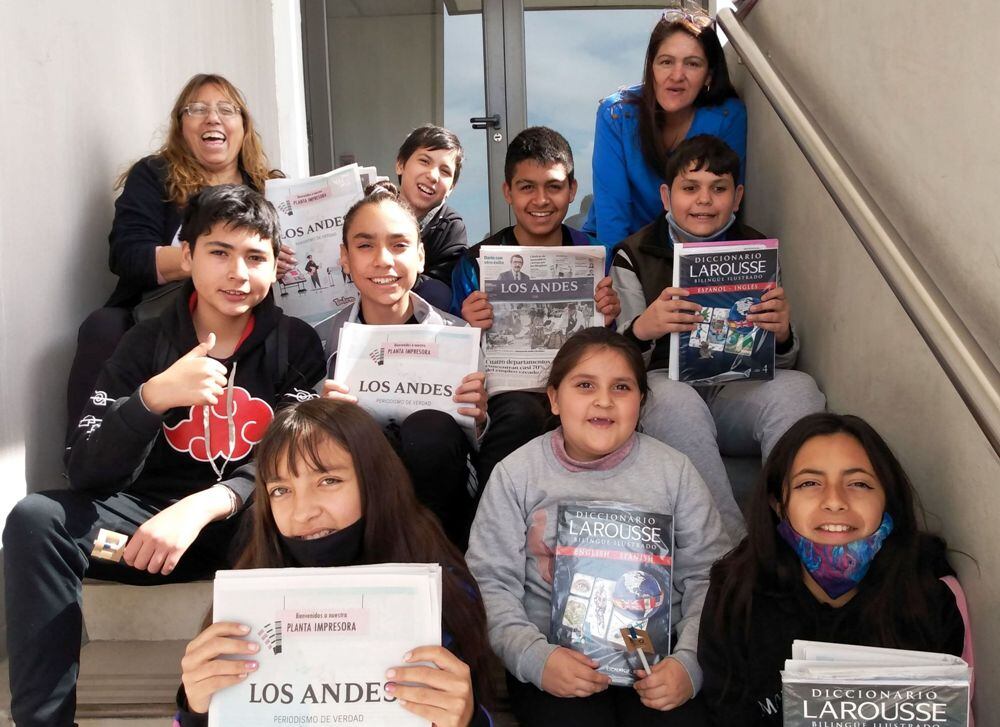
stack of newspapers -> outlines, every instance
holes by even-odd
[[[439,564],[386,564],[335,568],[296,568],[219,571],[214,584],[214,620],[238,622],[250,626],[249,638],[259,643],[258,668],[239,684],[215,693],[209,709],[209,727],[284,724],[344,724],[426,726],[428,722],[406,711],[385,690],[385,672],[392,667],[403,665],[403,656],[415,647],[441,644],[441,570]]]
[[[939,727],[965,727],[970,724],[970,683],[972,670],[962,658],[945,654],[805,641],[794,641],[791,659],[786,661],[782,674],[784,727],[822,727],[838,725],[854,727],[916,727],[924,725]]]

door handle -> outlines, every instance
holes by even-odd
[[[471,117],[470,122],[473,129],[487,129],[491,128],[495,129],[499,129],[501,125],[501,120],[499,114],[494,114],[490,116],[480,117]]]

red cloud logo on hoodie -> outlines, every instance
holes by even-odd
[[[226,396],[221,397],[220,401],[210,409],[207,445],[203,406],[192,406],[188,418],[171,427],[164,425],[164,434],[167,441],[176,451],[189,453],[197,461],[204,462],[227,457],[232,461],[238,461],[249,454],[254,444],[260,441],[273,418],[273,411],[266,401],[251,396],[247,390],[241,387],[234,387],[232,394],[232,410],[228,413],[234,422],[235,442],[231,453],[229,438],[229,421],[226,410]]]

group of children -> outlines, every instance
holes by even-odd
[[[332,377],[339,329],[346,323],[492,326],[492,305],[479,284],[479,245],[563,246],[595,243],[562,223],[576,192],[572,152],[562,135],[543,127],[528,128],[509,143],[503,191],[517,222],[469,248],[461,219],[445,202],[461,171],[462,149],[452,132],[428,125],[414,130],[397,155],[399,185],[375,184],[344,218],[341,263],[358,288],[358,300],[320,331],[281,313],[270,294],[280,243],[277,215],[260,194],[231,184],[206,189],[189,200],[179,236],[190,281],[174,309],[129,331],[105,367],[66,453],[70,490],[29,495],[11,512],[3,538],[13,716],[19,727],[73,724],[81,626],[80,591],[84,575],[134,583],[161,583],[209,577],[219,567],[326,566],[386,562],[440,562],[444,576],[442,643],[405,654],[385,679],[405,708],[439,725],[487,725],[492,653],[504,662],[512,707],[522,724],[777,725],[781,716],[761,706],[781,691],[778,671],[795,637],[963,653],[969,632],[943,578],[952,574],[941,542],[919,532],[910,484],[885,442],[860,419],[823,413],[824,399],[810,376],[791,370],[800,345],[783,288],[768,292],[747,318],[776,336],[778,372],[771,381],[698,390],[665,377],[668,333],[693,329],[697,307],[670,283],[673,241],[762,238],[735,218],[742,195],[739,158],[717,137],[687,139],[671,154],[660,193],[666,215],[616,246],[593,297],[606,325],[574,333],[555,356],[545,389],[488,395],[483,372],[471,371],[455,386],[455,400],[475,425],[474,440],[445,412],[421,411],[385,432]],[[612,686],[589,657],[548,641],[557,507],[562,501],[613,500],[674,518],[671,653],[635,675],[635,687]],[[183,660],[180,725],[203,724],[212,694],[251,675],[257,646],[244,624],[215,623],[192,641]],[[719,452],[764,455],[767,462],[745,526]],[[845,570],[833,553],[846,547],[863,566]],[[130,537],[122,554],[106,544],[116,532]]]

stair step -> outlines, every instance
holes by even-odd
[[[102,581],[89,580],[84,583],[83,596],[83,612],[88,638],[92,641],[148,641],[189,640],[201,631],[212,604],[212,581],[154,586],[131,586]]]
[[[81,727],[96,727],[100,725],[130,725],[137,727],[153,724],[164,727],[174,713],[176,692],[180,682],[180,659],[189,640],[165,641],[92,641],[83,646],[81,653],[81,673],[78,683],[77,717]],[[0,727],[10,727],[8,666],[6,661],[0,664]]]
[[[78,706],[91,705],[135,704],[173,704],[180,681],[180,661],[188,640],[172,641],[93,641],[84,646],[81,653],[81,669],[77,692]]]

